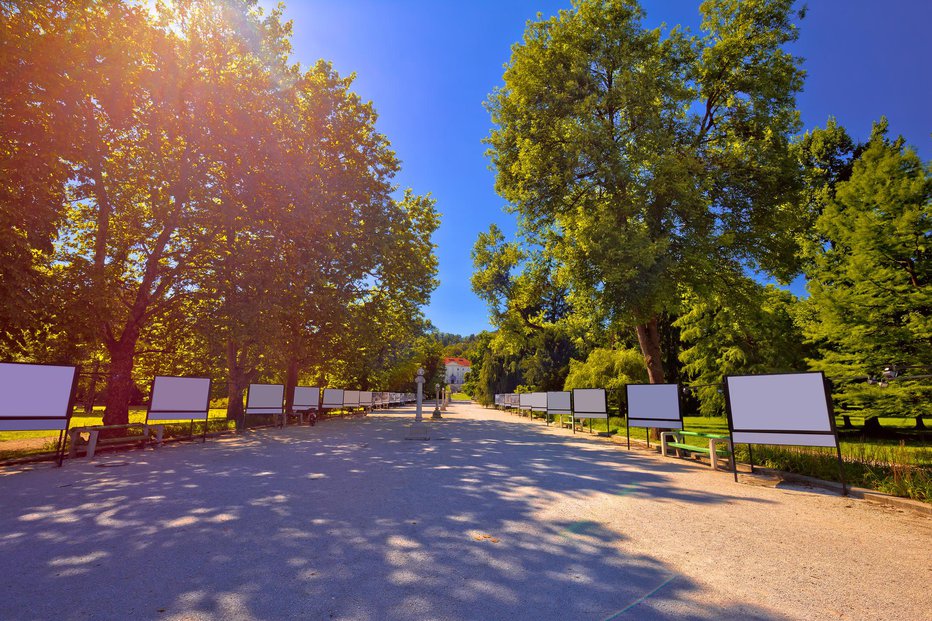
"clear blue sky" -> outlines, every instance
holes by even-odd
[[[470,290],[471,248],[479,232],[496,222],[509,235],[515,228],[514,219],[503,212],[503,200],[494,192],[494,180],[481,142],[492,126],[482,103],[500,81],[513,44],[521,39],[526,22],[540,12],[547,17],[570,5],[570,1],[482,0],[455,2],[444,0],[288,0],[285,16],[294,20],[295,58],[305,66],[321,58],[331,61],[341,74],[357,73],[354,90],[372,103],[379,114],[378,129],[388,137],[403,163],[398,185],[434,195],[443,220],[436,237],[441,283],[425,313],[441,331],[468,334],[489,328],[486,307]],[[904,135],[926,161],[932,157],[932,0],[810,0],[808,14],[801,24],[800,38],[790,51],[805,58],[806,86],[798,101],[806,129],[824,125],[832,115],[857,139],[867,138],[873,121],[886,114],[892,133]],[[682,24],[698,31],[700,0],[644,1],[648,26]]]

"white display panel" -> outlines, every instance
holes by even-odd
[[[343,407],[344,393],[343,389],[337,389],[325,388],[323,396],[323,409],[339,409]]]
[[[77,371],[75,366],[62,366],[10,363],[0,363],[0,430],[62,430],[67,428],[70,402]]]
[[[555,391],[547,393],[547,413],[555,415],[567,415],[571,414],[571,393],[568,391]]]
[[[534,412],[547,412],[547,392],[536,392],[531,394],[531,407]]]
[[[359,391],[359,405],[362,407],[368,407],[372,406],[373,402],[373,393],[370,391]]]
[[[284,385],[280,384],[250,384],[247,395],[247,399],[246,414],[279,414],[283,411],[284,389]]]
[[[626,390],[628,409],[628,426],[654,428],[683,429],[679,397],[679,384],[631,384],[626,386]]]
[[[532,397],[531,397],[532,393],[522,393],[518,395],[519,399],[519,408],[523,410],[528,410],[532,409],[532,403],[531,405]]]
[[[153,381],[151,398],[147,417],[147,421],[162,420],[206,420],[209,412],[209,399],[211,383],[211,378],[166,376],[156,376]]]
[[[573,389],[573,410],[576,418],[584,418],[603,419],[608,417],[606,402],[605,389]]]
[[[730,426],[734,442],[757,444],[781,444],[811,446],[837,446],[829,401],[822,373],[793,373],[747,376],[730,376],[726,379]]]
[[[320,391],[320,387],[313,387],[297,386],[295,390],[292,408],[295,410],[317,410],[319,405]]]
[[[346,407],[358,407],[360,404],[360,391],[346,390],[345,389],[343,397],[343,405]]]

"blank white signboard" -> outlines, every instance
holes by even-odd
[[[750,376],[730,376],[726,378],[733,441],[737,443],[762,444],[778,444],[812,446],[836,446],[836,439],[822,373],[793,373]]]
[[[519,397],[519,405],[520,409],[532,409],[531,400],[531,393],[522,393],[518,395]]]
[[[211,382],[210,378],[192,377],[156,376],[153,383],[152,394],[146,420],[183,420],[206,419],[209,411],[209,397]]]
[[[567,391],[554,391],[547,393],[547,413],[557,415],[567,415],[571,413],[571,393]]]
[[[320,391],[319,387],[314,387],[296,386],[293,403],[293,409],[298,410],[307,410],[311,409],[316,410],[319,404]]]
[[[573,389],[573,409],[576,418],[588,418],[599,419],[608,417],[606,405],[605,389]]]
[[[278,384],[250,384],[248,392],[246,412],[250,414],[279,414],[283,411],[284,385]]]
[[[360,391],[344,390],[343,402],[344,406],[349,407],[358,407],[360,403]]]
[[[324,389],[323,402],[323,408],[328,409],[338,409],[343,407],[343,389],[332,389],[328,388]]]
[[[628,426],[654,428],[683,429],[679,398],[679,386],[675,384],[632,384],[626,386],[626,390],[628,406]]]
[[[370,391],[359,391],[359,405],[367,407],[373,405],[373,393]]]
[[[9,363],[0,363],[0,430],[66,430],[69,413],[68,409],[76,374],[76,367]],[[27,417],[33,419],[19,420]]]
[[[531,394],[531,406],[534,412],[546,412],[547,408],[547,392],[536,392]]]

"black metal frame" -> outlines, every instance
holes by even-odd
[[[285,407],[285,388],[284,384],[271,384],[251,383],[247,389],[246,400],[243,412],[244,429],[248,415],[258,416],[263,415],[270,415],[275,416],[276,412],[268,412],[254,413],[250,414],[249,409],[249,396],[252,386],[282,386],[282,401],[278,415],[281,416],[281,422],[279,426],[284,427]],[[273,407],[263,407],[263,409],[273,409]]]
[[[605,388],[584,388],[580,389],[573,389],[571,402],[573,414],[573,430],[575,434],[575,418],[589,419],[589,429],[592,434],[592,418],[584,415],[580,416],[575,407],[575,390],[601,390],[603,395],[604,411],[606,423],[606,433],[610,432],[610,427],[609,422],[610,414],[608,406],[608,396]],[[601,414],[601,412],[585,412],[581,414]]]
[[[556,393],[564,393],[570,396],[570,406],[568,412],[572,417],[572,391],[548,391],[544,394],[548,395],[547,401],[546,414],[546,418],[548,426],[549,426],[551,422],[550,417],[551,415],[549,403],[549,395],[551,392]],[[562,411],[558,414],[552,414],[555,416],[561,416],[561,429],[562,427],[562,418],[564,414]]]
[[[181,376],[155,375],[150,383],[149,404],[147,408],[145,424],[148,428],[149,420],[149,416],[152,410],[152,405],[156,378],[198,379],[206,379],[208,383],[207,400],[204,407],[204,428],[202,436],[202,443],[206,443],[210,405],[210,394],[212,387],[212,378],[205,376]],[[189,409],[184,410],[156,410],[167,414],[178,413],[189,413],[196,410]],[[197,419],[189,418],[190,424],[189,437],[193,439],[194,424]],[[178,420],[184,420],[183,418]]]
[[[677,390],[677,402],[679,417],[678,419],[657,419],[647,418],[646,420],[655,420],[659,422],[680,422],[680,429],[684,428],[683,413],[682,392],[680,384],[676,383],[664,383],[660,384],[625,384],[626,409],[625,416],[626,427],[627,449],[630,450],[630,411],[629,386],[676,386]],[[647,446],[650,447],[650,433],[646,434],[647,442]],[[664,427],[656,426],[658,427],[641,427],[647,429],[659,429]],[[638,418],[645,421],[643,416]]]
[[[734,435],[736,431],[740,433],[786,434],[832,436],[834,440],[843,496],[848,495],[843,463],[835,420],[834,408],[831,397],[831,390],[827,379],[822,371],[811,371],[809,372],[783,373],[771,373],[747,375],[727,375],[723,382],[727,418],[732,445],[732,449],[734,452]],[[796,430],[789,429],[775,430],[753,429],[735,429],[734,426],[728,380],[733,377],[787,376],[794,375],[816,375],[821,375],[823,389],[829,421],[830,431]],[[751,473],[754,473],[753,456],[751,450],[752,444],[764,444],[759,442],[748,443]],[[737,461],[735,460],[734,479],[737,483]],[[805,445],[787,445],[778,443],[777,446],[807,446]]]
[[[311,410],[315,413],[315,417],[321,410],[321,403],[323,391],[321,387],[317,386],[304,386],[296,385],[292,394],[292,412],[307,412],[309,415],[309,424],[314,425],[314,420],[310,415]],[[318,390],[317,401],[311,409],[311,407],[303,408],[296,411],[294,401],[295,394],[298,388],[315,388]]]
[[[36,420],[41,420],[45,421],[54,420],[65,420],[64,429],[59,430],[59,438],[56,453],[58,468],[63,465],[65,442],[65,434],[70,426],[70,421],[72,417],[76,395],[78,374],[78,365],[43,363],[19,362],[4,362],[7,364],[25,366],[46,367],[69,368],[73,370],[67,409],[64,416],[17,416],[1,417],[5,420],[15,420],[19,421]],[[25,429],[21,431],[29,431],[31,430]]]

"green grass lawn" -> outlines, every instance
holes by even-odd
[[[471,400],[471,397],[465,393],[461,392],[455,392],[457,393],[452,393],[451,398],[451,399],[456,400],[463,400],[467,401]]]
[[[55,451],[60,433],[58,431],[8,431],[0,433],[0,460],[12,459]],[[207,428],[210,432],[234,428],[233,421],[227,421],[225,408],[210,408]],[[102,424],[103,408],[94,408],[94,415],[85,415],[82,409],[70,419],[69,429]],[[190,421],[180,420],[176,421],[158,421],[165,426],[164,437],[168,438],[188,435],[190,431]],[[29,448],[4,448],[3,442],[22,440],[37,440],[38,438],[46,441],[40,446],[33,446]],[[130,407],[129,423],[144,423],[146,416],[146,407]],[[194,428],[195,434],[202,432],[204,428],[197,422]]]
[[[888,438],[863,438],[858,430],[863,424],[863,418],[851,417],[855,430],[841,430],[842,420],[839,416],[837,422],[840,433],[840,445],[844,466],[845,480],[850,484],[932,503],[932,431],[916,431],[914,419],[882,419],[882,426],[893,434]],[[817,477],[826,480],[840,480],[835,449],[812,447],[755,446],[753,450],[754,463],[759,466]],[[727,419],[723,417],[686,416],[683,421],[685,430],[703,433],[728,435]],[[624,437],[626,432],[624,417],[610,417],[609,424],[611,433]],[[739,463],[749,463],[749,448],[743,444],[735,447],[735,456]],[[643,428],[630,428],[631,439],[646,441],[648,430]],[[706,448],[709,444],[700,438],[685,437],[684,443]],[[593,433],[605,433],[605,420],[593,420]],[[580,421],[587,433],[590,421]],[[660,444],[652,440],[651,445]]]

